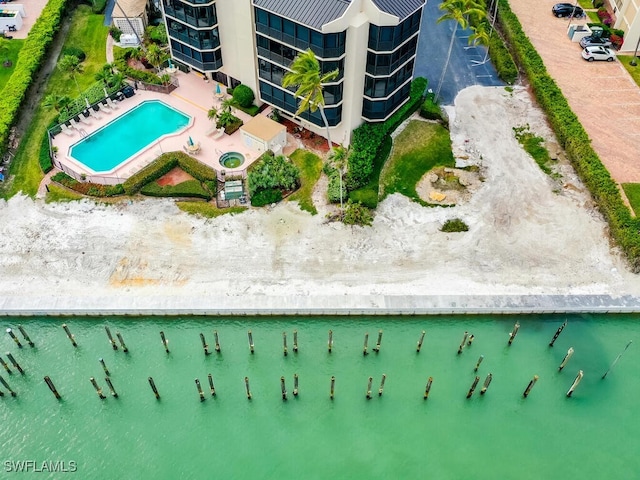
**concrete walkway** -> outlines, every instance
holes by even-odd
[[[589,62],[582,60],[580,44],[570,42],[567,34],[568,20],[555,18],[550,11],[556,0],[509,0],[510,6],[519,19],[525,32],[542,58],[549,73],[555,80],[592,140],[592,146],[617,183],[640,183],[640,91],[620,62]],[[572,24],[585,24],[589,19],[573,20]]]

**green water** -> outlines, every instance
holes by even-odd
[[[4,319],[0,353],[11,352],[25,371],[25,375],[1,373],[19,396],[0,398],[0,478],[8,478],[10,462],[33,460],[41,470],[43,462],[75,462],[76,478],[305,478],[455,479],[634,478],[640,470],[636,416],[639,393],[640,324],[637,317],[623,316],[518,317],[521,327],[512,347],[506,345],[516,317],[303,318],[293,319],[252,318],[234,319],[206,318]],[[3,328],[23,325],[37,347],[18,349]],[[130,353],[111,350],[103,325],[122,333]],[[120,398],[110,397],[98,358],[103,357]],[[480,354],[485,357],[479,369],[480,385],[471,399],[465,398],[475,374],[473,369]],[[634,342],[604,381],[600,378],[630,339]],[[475,336],[475,343],[456,354],[465,329]],[[565,395],[580,368],[585,377],[570,399]],[[109,398],[100,401],[88,379],[94,375]],[[547,345],[564,318],[570,321],[552,349]],[[66,321],[80,346],[74,349],[59,325]],[[58,402],[42,380],[48,374],[63,397]],[[570,345],[576,353],[561,373],[557,368]],[[534,373],[541,377],[526,400],[521,395]],[[289,399],[283,403],[280,391],[280,376],[286,377]],[[489,371],[494,379],[484,397],[478,393]],[[213,353],[205,357],[198,333],[203,332]],[[152,375],[162,397],[157,402],[147,382]],[[207,399],[200,403],[193,379],[201,381]],[[213,329],[218,331],[223,353],[214,353]],[[300,375],[300,395],[293,398],[293,373]],[[427,377],[434,377],[429,399],[422,400]],[[217,396],[210,397],[207,374],[213,373]],[[165,331],[171,354],[165,354],[158,331]],[[246,330],[252,330],[256,354],[250,355]],[[379,328],[384,330],[380,353],[373,353]],[[373,399],[366,400],[367,378],[373,376]],[[329,400],[330,376],[336,376],[335,400]],[[327,353],[327,330],[333,329],[333,353]],[[421,353],[415,353],[421,330],[427,330]],[[246,399],[244,377],[249,376],[253,400]],[[387,377],[383,397],[376,395],[383,372]],[[364,333],[369,332],[369,355],[362,356]],[[287,331],[289,355],[283,356],[282,332]],[[293,329],[298,331],[299,353],[293,353]],[[60,478],[71,474],[40,474],[38,478]]]

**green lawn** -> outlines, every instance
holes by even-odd
[[[35,111],[30,125],[21,142],[11,166],[9,174],[15,177],[7,190],[0,191],[0,197],[9,198],[21,191],[30,196],[35,196],[43,174],[39,164],[38,157],[41,141],[49,126],[57,116],[57,112],[40,106]],[[106,41],[108,28],[103,26],[103,16],[91,13],[90,7],[86,5],[80,5],[74,10],[70,32],[65,42],[65,46],[75,46],[80,48],[86,53],[87,59],[83,62],[84,72],[76,77],[81,90],[95,82],[95,74],[106,61]],[[74,97],[78,95],[78,90],[74,81],[55,68],[49,79],[43,98],[52,93]]]
[[[8,45],[9,49],[0,59],[0,91],[3,89],[8,80],[11,76],[16,66],[19,52],[24,44],[25,40],[21,39],[13,39],[8,41]],[[5,67],[1,65],[5,60],[9,60],[13,63],[11,67]]]
[[[301,209],[309,212],[313,215],[317,214],[317,210],[312,201],[312,192],[315,185],[320,177],[322,170],[322,162],[321,158],[309,151],[298,149],[290,157],[291,161],[299,168],[301,176],[301,187],[287,199],[291,201],[297,201]]]
[[[623,183],[622,187],[627,198],[635,215],[638,216],[640,215],[640,184],[636,183]]]
[[[80,194],[54,184],[49,185],[49,190],[45,198],[46,203],[61,202],[67,202],[81,200],[85,197]]]
[[[633,55],[618,55],[617,57],[618,59],[630,74],[636,84],[640,87],[640,59],[636,59],[637,64],[635,67],[630,65],[631,60],[633,59]]]
[[[400,193],[422,204],[427,204],[419,198],[415,187],[425,173],[438,166],[454,167],[455,163],[452,152],[449,131],[437,123],[430,123],[416,120],[410,122],[403,132],[396,137],[392,154],[381,174],[382,198],[393,193]]]
[[[204,202],[190,202],[182,201],[180,202],[176,202],[177,207],[184,212],[201,216],[207,218],[214,218],[226,214],[238,214],[247,210],[247,207],[232,207],[224,209],[220,209],[212,203]]]
[[[380,175],[391,151],[393,143],[390,136],[388,134],[383,140],[381,147],[374,161],[373,170],[367,185],[359,189],[349,192],[349,199],[355,202],[359,202],[371,209],[377,208],[380,185]]]

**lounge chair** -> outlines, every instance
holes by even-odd
[[[72,129],[64,123],[60,125],[63,133],[64,133],[68,136],[74,136],[74,133]]]
[[[91,123],[88,118],[81,113],[78,116],[81,123],[85,124],[86,125],[91,125]]]
[[[110,108],[114,109],[114,110],[119,108],[117,105],[117,101],[112,100],[110,97],[107,97],[106,101]]]
[[[94,118],[98,120],[102,119],[102,115],[101,115],[92,108],[91,108],[89,109],[88,110],[90,115]]]
[[[69,120],[69,124],[70,122],[72,128],[79,131],[81,127],[78,123],[74,118],[72,118]]]
[[[105,113],[110,114],[112,111],[112,109],[111,109],[103,103],[99,103],[98,105],[101,111]]]

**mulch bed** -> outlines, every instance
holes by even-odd
[[[287,132],[293,135],[301,141],[306,149],[317,151],[326,154],[329,150],[327,142],[325,138],[306,129],[300,129],[299,125],[287,119],[282,119],[280,123],[286,126]]]
[[[195,178],[180,168],[176,167],[158,179],[157,182],[160,186],[174,186],[186,181],[194,179]]]

